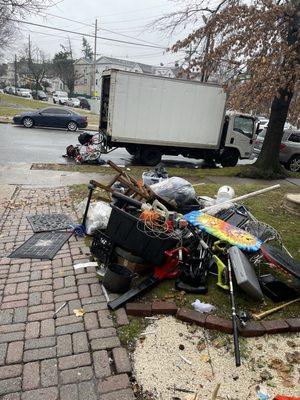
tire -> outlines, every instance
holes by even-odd
[[[72,121],[70,121],[67,126],[67,129],[70,131],[75,132],[78,128],[78,126],[76,122]]]
[[[27,128],[32,128],[34,124],[34,122],[32,118],[28,117],[24,117],[22,121],[23,126]]]
[[[146,147],[141,150],[140,160],[143,165],[150,166],[155,166],[161,162],[161,158],[162,156],[161,152],[158,148],[150,147]]]
[[[233,149],[225,149],[225,150],[221,155],[219,159],[220,164],[221,162],[222,167],[233,167],[237,165],[239,158],[239,154],[237,150]]]
[[[53,98],[53,103],[56,104],[56,102]]]
[[[205,158],[204,161],[204,166],[202,167],[207,168],[215,168],[217,167],[216,164],[215,160],[212,158]]]
[[[126,147],[126,151],[131,155],[135,155],[136,151],[137,150],[132,147]]]
[[[290,171],[295,172],[299,172],[300,170],[300,155],[296,155],[292,157],[287,164],[287,167]]]

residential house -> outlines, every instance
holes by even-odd
[[[51,93],[55,91],[57,91],[66,90],[65,86],[62,81],[59,77],[45,77],[42,82],[46,82],[49,86],[47,86],[46,90]]]
[[[163,66],[155,66],[127,60],[103,56],[96,61],[96,91],[95,95],[99,95],[101,92],[101,77],[103,72],[110,69],[118,69],[133,72],[149,74],[175,78],[175,69]],[[78,59],[74,64],[75,73],[79,77],[75,84],[75,92],[78,94],[85,94],[90,95],[93,91],[94,81],[93,83],[94,69],[94,65],[93,61],[83,58]]]

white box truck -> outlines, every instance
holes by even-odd
[[[152,166],[157,165],[161,160],[162,155],[181,155],[192,158],[203,159],[209,162],[219,162],[224,166],[235,166],[239,159],[245,159],[250,158],[253,148],[253,140],[256,130],[256,124],[253,116],[235,112],[231,112],[225,115],[226,95],[222,87],[215,84],[197,82],[116,70],[111,70],[103,73],[102,78],[102,86],[99,129],[103,136],[103,151],[107,152],[119,147],[123,147],[145,165]]]

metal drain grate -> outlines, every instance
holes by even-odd
[[[63,245],[70,237],[74,232],[65,232],[55,231],[53,232],[48,232],[36,233],[18,248],[9,255],[10,258],[20,258],[43,259],[53,259],[54,257]]]
[[[73,222],[67,215],[63,214],[42,214],[29,216],[27,218],[32,228],[35,233],[40,232],[46,232],[50,231],[67,229]]]

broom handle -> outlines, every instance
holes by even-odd
[[[280,187],[280,184],[277,184],[266,188],[255,191],[241,196],[225,201],[221,203],[206,207],[202,209],[201,208],[201,212],[204,212],[212,210],[214,208],[215,208],[228,204],[238,201],[247,199],[267,192],[270,191],[277,189]]]

